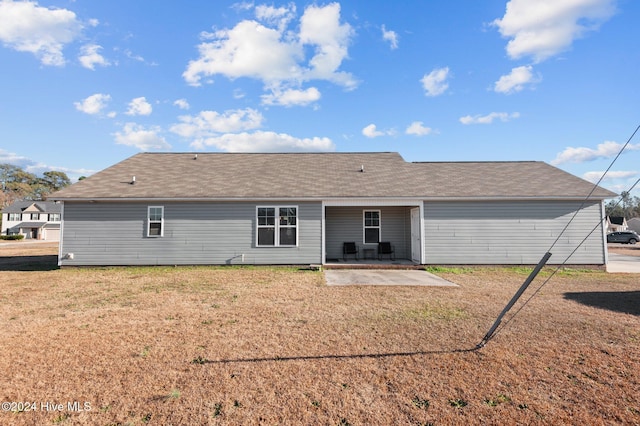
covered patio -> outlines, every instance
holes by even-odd
[[[353,200],[335,201],[325,202],[323,208],[323,265],[332,268],[382,268],[397,267],[405,269],[423,263],[422,224],[423,226],[422,200],[402,200],[379,202],[368,200],[356,204]]]

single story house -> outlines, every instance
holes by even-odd
[[[28,239],[55,241],[59,241],[60,237],[61,217],[61,205],[51,201],[25,201],[16,201],[2,210],[2,222],[1,235],[9,235],[22,234]]]
[[[536,264],[557,238],[550,263],[562,263],[584,239],[584,243],[571,257],[568,264],[607,264],[603,200],[618,195],[542,162],[406,162],[397,152],[368,153],[140,153],[48,197],[62,205],[63,218],[59,265],[289,264],[325,264],[342,259],[344,242],[355,242],[362,255],[373,252],[380,242],[390,242],[397,258],[421,264]]]

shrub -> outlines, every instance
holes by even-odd
[[[14,234],[12,235],[4,235],[0,236],[0,239],[5,240],[22,240],[24,237],[24,235],[20,234]]]

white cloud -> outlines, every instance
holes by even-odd
[[[254,5],[253,1],[240,1],[242,2],[237,2],[233,3],[230,7],[238,12],[246,11],[250,10],[254,8]]]
[[[378,131],[375,124],[369,124],[369,125],[362,129],[362,134],[367,137],[372,138],[373,138],[385,135],[384,134],[383,132]]]
[[[575,39],[579,38],[589,31],[596,30],[600,24],[609,19],[615,11],[615,0],[571,0],[567,1],[551,0],[512,0],[507,3],[505,15],[501,18],[495,20],[491,23],[498,28],[502,36],[510,39],[506,48],[508,54],[513,60],[530,55],[537,63],[568,49]]]
[[[255,11],[256,18],[269,24],[277,26],[281,31],[285,29],[289,22],[294,19],[295,15],[296,7],[294,3],[290,3],[289,7],[282,7],[276,8],[272,6],[260,5],[256,6]]]
[[[95,65],[105,66],[109,66],[110,62],[103,57],[99,52],[102,48],[101,46],[94,44],[89,44],[81,47],[81,53],[78,59],[83,67],[93,70],[95,69]]]
[[[82,175],[87,176],[95,173],[97,170],[85,169],[74,169],[55,166],[51,166],[17,154],[12,152],[7,151],[0,148],[0,164],[5,163],[11,164],[21,168],[27,172],[37,174],[35,175],[40,175],[44,172],[54,170],[64,172],[72,179],[77,178]]]
[[[602,181],[608,181],[624,179],[636,178],[640,175],[640,171],[609,171],[604,177]],[[605,172],[603,171],[594,171],[583,174],[584,179],[593,183],[597,183],[601,178]]]
[[[315,55],[308,61],[311,68],[305,74],[305,79],[317,79],[328,80],[344,86],[350,89],[354,88],[357,83],[349,73],[337,71],[343,60],[348,57],[348,47],[354,32],[349,24],[340,24],[340,4],[332,3],[323,7],[311,6],[307,7],[300,21],[300,29],[299,40],[304,45],[315,46]]]
[[[185,99],[179,99],[175,101],[174,101],[173,105],[177,106],[181,109],[186,110],[190,109],[190,106],[187,100]]]
[[[18,166],[26,170],[30,166],[34,165],[35,163],[34,161],[26,157],[21,156],[15,153],[7,151],[1,148],[0,149],[0,164],[6,163]]]
[[[348,47],[354,32],[349,24],[340,22],[340,5],[336,2],[323,7],[311,6],[306,8],[297,28],[288,28],[295,15],[295,5],[291,4],[288,8],[256,7],[256,15],[263,23],[253,20],[243,20],[230,29],[218,30],[212,33],[201,33],[202,42],[198,47],[200,57],[189,62],[182,76],[187,83],[194,86],[199,86],[203,77],[222,75],[230,79],[245,77],[261,80],[267,90],[284,92],[290,89],[298,90],[303,83],[313,80],[331,81],[348,89],[353,88],[358,84],[351,74],[338,70],[348,55]],[[310,59],[305,58],[305,51],[314,51]]]
[[[183,116],[179,117],[180,123],[171,126],[170,131],[179,135],[185,138],[198,139],[206,139],[212,137],[216,137],[221,133],[236,132],[250,130],[259,128],[262,124],[264,118],[260,112],[250,108],[242,110],[228,110],[221,114],[215,111],[201,111],[197,116]]]
[[[228,110],[221,113],[214,111],[202,111],[198,114],[193,116],[189,115],[179,117],[180,122],[171,126],[170,131],[182,137],[192,141],[190,145],[195,149],[205,149],[210,146],[223,151],[234,152],[270,152],[331,151],[335,150],[335,146],[329,138],[297,138],[287,134],[263,131],[246,132],[262,127],[264,119],[261,113],[254,109],[248,108],[246,109]]]
[[[139,97],[133,99],[129,104],[129,108],[126,114],[131,116],[140,115],[149,116],[152,112],[152,106],[147,102],[145,97]]]
[[[391,30],[387,30],[385,26],[386,25],[382,25],[382,32],[383,40],[388,41],[390,44],[391,49],[397,49],[398,47],[398,36],[396,32]]]
[[[382,136],[391,136],[395,134],[395,132],[393,129],[383,130],[385,131],[378,130],[376,125],[374,124],[369,124],[369,125],[362,129],[362,134],[367,137],[370,138],[374,138]]]
[[[421,80],[422,84],[427,96],[437,96],[443,94],[448,88],[447,79],[449,75],[449,70],[448,66],[443,68],[434,69],[430,74],[425,74]]]
[[[143,57],[140,55],[134,53],[129,49],[125,49],[123,52],[126,57],[135,61],[142,62],[144,63],[145,61],[144,57]]]
[[[262,100],[263,104],[270,105],[293,106],[297,105],[302,106],[318,101],[320,99],[321,95],[318,89],[313,87],[303,90],[289,89],[284,91],[274,90],[272,94],[262,95]]]
[[[421,136],[425,136],[433,133],[433,129],[429,127],[424,126],[423,122],[419,121],[415,121],[409,125],[406,130],[405,133],[409,135]]]
[[[18,51],[33,53],[44,65],[57,66],[65,65],[65,59],[63,53],[64,46],[76,40],[81,33],[83,25],[77,18],[75,13],[66,9],[51,9],[39,6],[37,2],[4,0],[0,2],[0,40],[8,47]]]
[[[72,182],[81,176],[88,176],[93,174],[97,172],[97,170],[81,168],[75,169],[64,167],[54,166],[43,163],[35,163],[32,165],[24,168],[25,171],[36,174],[37,175],[41,175],[45,172],[50,171],[55,171],[64,172],[72,181]]]
[[[245,97],[246,95],[244,91],[242,89],[236,88],[233,92],[233,98],[236,99],[241,99]]]
[[[105,94],[97,93],[86,98],[80,102],[75,102],[74,105],[76,109],[87,114],[92,115],[96,115],[101,113],[106,107],[108,103],[111,99],[111,95]]]
[[[140,125],[133,123],[126,123],[121,132],[117,132],[114,134],[116,143],[124,145],[136,147],[142,151],[157,150],[169,150],[171,147],[162,136],[160,136],[161,129],[158,127],[154,127],[146,128]]]
[[[195,141],[190,145],[195,149],[204,149],[207,147],[214,147],[220,150],[228,152],[282,152],[335,151],[335,146],[330,138],[322,137],[324,138],[317,137],[300,139],[287,134],[271,132],[257,131],[252,133],[241,133],[225,134]]]
[[[510,74],[501,76],[499,80],[495,83],[494,90],[499,93],[509,94],[518,92],[524,89],[525,85],[540,82],[540,77],[534,78],[532,71],[532,66],[528,66],[521,66],[512,69]]]
[[[468,115],[460,118],[459,121],[463,124],[467,125],[472,124],[491,124],[494,120],[498,119],[503,122],[507,122],[513,119],[519,118],[520,114],[517,112],[512,113],[498,112],[493,112],[483,116],[479,115],[473,116]]]
[[[255,78],[270,83],[301,78],[302,70],[295,60],[303,53],[297,44],[281,41],[282,34],[274,29],[268,28],[255,21],[242,21],[230,30],[219,30],[212,34],[204,34],[203,38],[210,38],[214,41],[202,43],[198,46],[200,57],[196,60],[190,61],[183,75],[187,83],[194,86],[200,86],[202,77],[220,74],[232,79],[243,77]]]
[[[581,163],[591,161],[598,159],[610,158],[616,156],[620,151],[624,145],[613,141],[605,141],[605,142],[597,145],[596,149],[584,147],[568,147],[557,155],[551,164],[556,165],[567,163]],[[628,144],[625,151],[640,150],[640,144]]]

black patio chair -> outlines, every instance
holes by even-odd
[[[395,251],[393,245],[389,242],[379,242],[378,245],[378,259],[381,260],[384,255],[389,255],[389,256],[391,260],[395,260]]]
[[[356,260],[360,259],[359,258],[359,251],[358,247],[355,242],[344,242],[343,245],[343,260],[347,261],[347,256],[350,255],[354,255]]]

